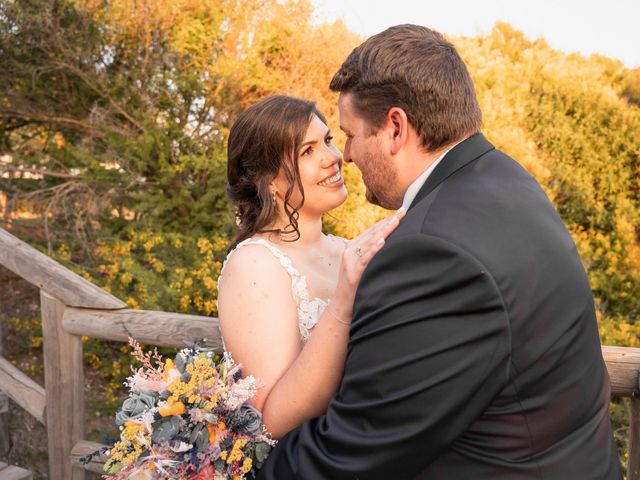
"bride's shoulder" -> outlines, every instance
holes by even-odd
[[[279,258],[267,247],[261,242],[244,244],[234,249],[227,257],[218,280],[218,308],[219,318],[222,324],[227,319],[232,319],[236,323],[244,319],[250,323],[257,313],[271,312],[271,314],[289,314],[292,310],[295,314],[295,307],[291,293],[291,276],[283,266]]]
[[[225,284],[234,284],[243,283],[255,286],[262,280],[267,280],[271,284],[279,281],[286,282],[290,281],[287,273],[282,266],[283,260],[281,252],[264,239],[248,239],[235,247],[228,255],[224,263],[218,284],[222,285],[222,277]]]

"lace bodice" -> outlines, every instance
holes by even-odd
[[[290,258],[273,244],[264,239],[259,239],[249,238],[239,243],[228,255],[222,268],[221,273],[218,279],[218,285],[221,282],[226,262],[235,251],[240,248],[247,245],[260,245],[270,250],[273,255],[278,259],[283,268],[287,271],[291,278],[291,285],[292,295],[297,306],[298,320],[300,334],[303,341],[307,341],[310,335],[311,329],[315,326],[328,303],[329,302],[319,298],[310,298],[305,275],[302,274],[294,267]]]

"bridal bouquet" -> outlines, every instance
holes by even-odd
[[[249,475],[254,476],[275,443],[265,432],[260,413],[248,402],[257,392],[257,380],[250,376],[242,378],[238,366],[227,356],[219,356],[195,343],[180,351],[174,359],[163,359],[156,350],[145,354],[136,340],[130,338],[129,343],[133,348],[133,356],[144,366],[134,371],[125,383],[129,390],[129,395],[116,416],[116,424],[120,426],[120,439],[107,451],[108,461],[104,464],[105,477],[114,480],[142,480],[171,479],[204,480],[244,479]]]

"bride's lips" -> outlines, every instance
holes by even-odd
[[[318,185],[326,187],[338,187],[344,184],[343,178],[340,171],[338,171],[327,177],[318,183]]]

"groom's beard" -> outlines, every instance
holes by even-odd
[[[363,181],[366,188],[365,198],[371,203],[382,207],[386,209],[394,210],[401,207],[403,199],[403,194],[398,191],[398,175],[390,161],[378,150],[366,152],[364,164],[367,170],[361,169]]]

